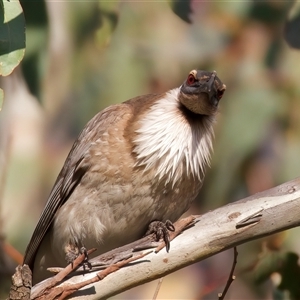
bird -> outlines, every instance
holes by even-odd
[[[209,165],[213,148],[214,126],[220,100],[227,88],[218,77],[216,71],[192,70],[181,85],[164,93],[139,96],[118,104],[109,106],[94,116],[83,129],[74,143],[57,178],[25,252],[23,264],[27,264],[33,272],[33,285],[51,276],[48,267],[64,267],[81,253],[81,249],[97,248],[95,256],[126,244],[143,237],[152,222],[167,223],[175,222],[189,207],[201,189],[206,169]]]

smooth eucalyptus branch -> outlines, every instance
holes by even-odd
[[[300,225],[300,178],[289,182],[222,207],[198,217],[194,225],[183,232],[172,241],[169,254],[163,249],[157,253],[153,252],[142,258],[132,262],[124,267],[115,272],[110,274],[103,279],[87,286],[72,294],[71,299],[89,300],[94,299],[105,299],[109,297],[120,293],[135,286],[154,280],[220,252],[251,240],[257,239],[277,232],[286,230]],[[76,275],[64,282],[61,286],[72,284],[85,281],[96,276],[98,271],[83,275]],[[32,294],[33,296],[36,287],[33,287]]]

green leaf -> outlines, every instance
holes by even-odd
[[[296,1],[291,9],[288,17],[285,23],[284,28],[283,35],[287,43],[292,47],[298,49],[300,49],[300,39],[299,35],[300,21],[300,3]]]
[[[264,282],[270,277],[272,273],[277,272],[280,267],[283,263],[285,254],[280,253],[282,252],[277,251],[273,251],[268,249],[264,249],[264,250],[260,255],[253,271],[254,279],[256,283],[260,284]]]
[[[117,10],[118,6],[118,1],[110,2],[104,2],[100,1],[99,4],[99,9],[100,25],[95,35],[95,40],[97,44],[97,46],[101,48],[101,47],[106,46],[109,44],[112,33],[115,29],[117,25],[118,21],[118,14]]]
[[[0,110],[1,112],[4,98],[4,93],[2,89],[0,87]]]
[[[278,287],[278,291],[288,291],[291,299],[300,299],[300,287],[299,283],[300,273],[300,267],[298,263],[299,256],[296,253],[290,252],[273,251],[266,248],[261,254],[259,258],[253,271],[254,276],[256,283],[261,283],[265,281],[275,272],[281,275],[281,281]],[[280,293],[276,294],[279,298]]]
[[[191,0],[171,0],[171,2],[170,4],[173,11],[173,12],[183,20],[188,23],[192,23],[190,16],[192,12],[191,5]]]
[[[284,258],[284,262],[278,271],[281,274],[282,280],[279,286],[277,287],[281,290],[285,290],[289,291],[290,295],[290,299],[299,299],[300,295],[300,287],[299,283],[300,273],[300,267],[298,263],[298,259],[299,259],[298,255],[295,253],[288,252]]]
[[[9,1],[5,0],[0,1],[0,75],[7,76],[17,67],[24,56],[25,50],[25,20],[22,8],[19,1],[13,0]]]

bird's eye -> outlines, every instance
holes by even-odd
[[[196,80],[193,74],[189,74],[189,75],[186,82],[188,82],[186,83],[190,86],[194,84]]]

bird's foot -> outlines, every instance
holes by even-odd
[[[92,269],[92,266],[88,259],[88,253],[86,248],[85,247],[81,247],[80,249],[80,253],[83,254],[84,254],[85,258],[82,264],[83,266],[84,271],[85,270],[87,266],[89,268],[87,269]]]
[[[169,253],[170,245],[170,238],[169,231],[174,231],[175,229],[174,225],[173,224],[170,220],[167,220],[165,223],[160,221],[152,221],[149,225],[146,234],[147,235],[154,233],[156,236],[157,241],[160,241],[158,240],[163,239],[165,243],[167,253],[168,251]]]
[[[76,246],[70,245],[68,245],[65,250],[66,253],[65,258],[68,264],[73,263],[73,262],[80,254],[84,254],[85,258],[83,262],[82,263],[84,269],[84,271],[87,266],[90,270],[92,267],[88,259],[88,254],[87,250],[84,246],[80,248]]]

